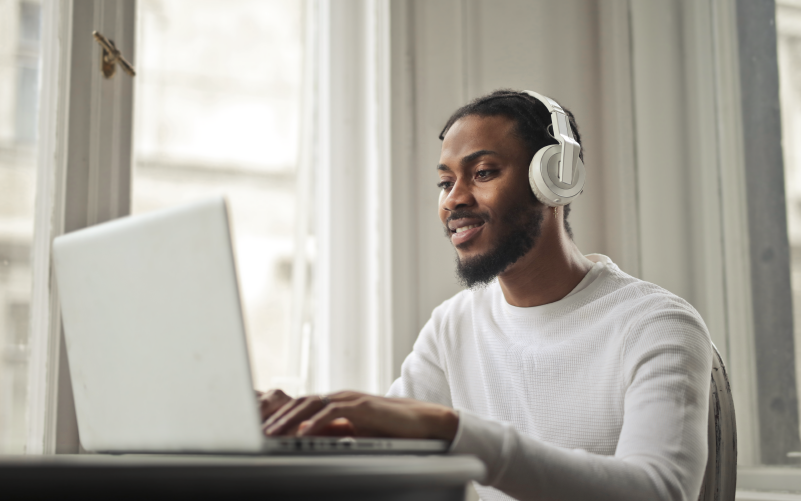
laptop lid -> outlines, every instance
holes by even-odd
[[[254,396],[226,204],[222,197],[157,212],[117,220],[55,238],[52,248],[81,443],[87,451],[152,452],[259,452],[262,443],[259,416]]]

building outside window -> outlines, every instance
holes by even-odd
[[[139,0],[138,7],[134,112],[135,116],[132,213],[139,214],[218,194],[225,195],[230,205],[239,277],[256,388],[266,389],[278,385],[296,394],[304,388],[291,362],[289,339],[292,332],[293,266],[295,251],[295,195],[300,131],[304,3],[293,0],[251,0],[232,3],[220,0]]]
[[[27,399],[28,328],[31,285],[30,252],[34,226],[34,205],[36,181],[36,142],[39,84],[41,7],[38,1],[0,0],[0,453],[23,453],[25,441],[25,414]]]

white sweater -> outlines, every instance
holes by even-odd
[[[519,499],[610,500],[694,500],[698,497],[707,457],[707,419],[712,350],[709,334],[699,314],[685,301],[659,287],[627,275],[605,256],[589,255],[596,264],[581,283],[566,297],[552,304],[524,309],[507,304],[497,281],[481,291],[463,291],[436,308],[421,333],[388,395],[441,403],[459,409],[459,426],[451,451],[474,454],[485,463],[488,474],[476,488],[483,500]]]

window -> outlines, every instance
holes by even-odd
[[[18,141],[33,142],[36,137],[37,108],[38,100],[40,18],[40,4],[28,1],[18,3],[19,12],[18,37],[18,74],[16,108],[16,137]]]
[[[305,390],[300,371],[300,343],[289,343],[303,336],[303,319],[293,321],[292,311],[303,308],[310,289],[307,283],[293,284],[295,263],[296,191],[310,189],[296,182],[300,132],[304,2],[281,0],[239,2],[234,9],[225,0],[143,0],[138,3],[135,97],[135,118],[132,214],[141,213],[216,194],[225,194],[230,205],[240,283],[256,387],[264,389],[280,386],[295,394]]]
[[[24,453],[25,435],[25,415],[27,400],[28,322],[31,282],[30,250],[33,233],[33,219],[36,178],[36,144],[39,66],[40,5],[34,1],[0,0],[0,192],[0,314],[0,453]]]

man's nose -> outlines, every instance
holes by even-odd
[[[475,202],[475,200],[468,184],[458,179],[449,192],[448,192],[443,201],[443,208],[448,211],[452,211],[458,209],[472,206]]]

